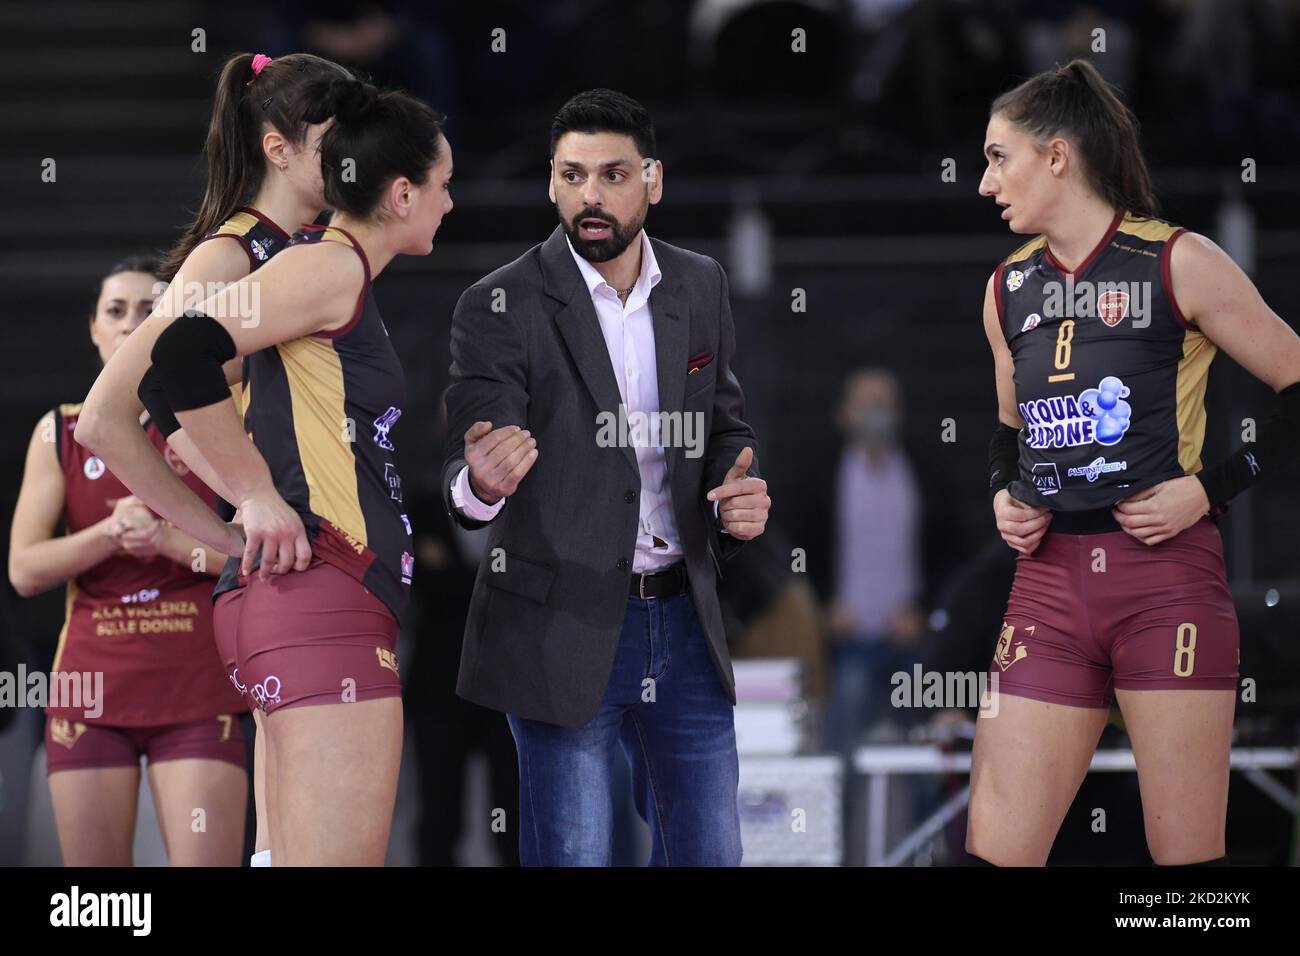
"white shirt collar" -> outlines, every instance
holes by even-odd
[[[641,269],[628,300],[629,305],[634,297],[638,297],[638,290],[644,290],[641,294],[648,299],[649,293],[662,277],[650,240],[644,229],[639,232],[642,248]],[[589,293],[594,296],[597,290],[602,286],[613,290],[593,264],[577,253],[566,234],[566,242],[587,286]]]

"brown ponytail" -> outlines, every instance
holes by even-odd
[[[1077,153],[1081,154],[1084,173],[1095,192],[1117,209],[1153,219],[1159,213],[1140,145],[1138,120],[1090,62],[1076,58],[1065,65],[1037,75],[998,97],[993,103],[989,114],[1003,116],[1041,141],[1059,135],[1069,135]]]
[[[303,143],[307,124],[302,117],[308,105],[298,93],[311,81],[333,76],[348,78],[352,75],[337,63],[309,54],[297,53],[271,59],[256,76],[252,71],[253,53],[239,53],[226,60],[218,79],[205,146],[208,171],[206,190],[196,218],[161,264],[161,277],[169,282],[203,236],[229,218],[239,206],[251,200],[261,186],[266,167],[261,147],[264,124],[268,124],[296,145]]]

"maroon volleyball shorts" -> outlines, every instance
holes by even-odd
[[[990,669],[998,690],[1016,696],[1081,707],[1110,707],[1115,690],[1236,689],[1239,665],[1239,632],[1235,609],[1226,578],[1221,537],[1214,522],[1205,517],[1171,539],[1149,547],[1122,530],[1075,534],[1049,529],[1031,555],[1018,554],[1014,582]]]
[[[351,575],[319,559],[313,559],[306,571],[292,571],[262,580],[255,574],[242,586],[218,596],[214,606],[214,627],[219,655],[234,686],[266,714],[288,707],[354,702],[402,695],[395,650],[399,624],[390,609]]]
[[[231,714],[185,722],[148,727],[119,727],[47,715],[44,744],[47,760],[47,773],[69,770],[138,767],[142,755],[151,763],[181,759],[208,759],[225,761],[244,769],[246,765],[245,740],[238,715]]]

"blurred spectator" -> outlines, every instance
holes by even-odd
[[[1242,142],[1252,142],[1253,155],[1258,155],[1266,143],[1281,153],[1294,145],[1297,130],[1294,74],[1297,7],[1283,0],[1166,0],[1166,6],[1179,15],[1171,30],[1173,40],[1168,60],[1168,96],[1177,96],[1185,108],[1179,111],[1186,123],[1182,134],[1203,149],[1206,142],[1235,158]]]
[[[846,384],[836,423],[844,435],[844,448],[839,466],[834,509],[836,528],[834,597],[830,616],[832,684],[829,721],[830,746],[849,753],[867,725],[882,714],[889,695],[889,674],[910,664],[912,645],[922,632],[922,619],[917,603],[921,588],[920,550],[921,494],[914,472],[898,439],[902,406],[897,379],[885,369],[869,369],[853,373]]]
[[[1109,82],[1127,91],[1133,90],[1139,43],[1135,21],[1142,5],[1120,0],[1034,0],[1023,5],[1022,15],[1024,19],[1021,39],[1027,71],[1032,74],[1049,70],[1076,57],[1088,58]]]

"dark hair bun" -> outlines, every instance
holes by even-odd
[[[348,125],[364,119],[374,108],[378,102],[379,92],[375,86],[367,82],[355,79],[335,78],[330,81],[328,98],[333,104],[333,113],[338,123]]]

